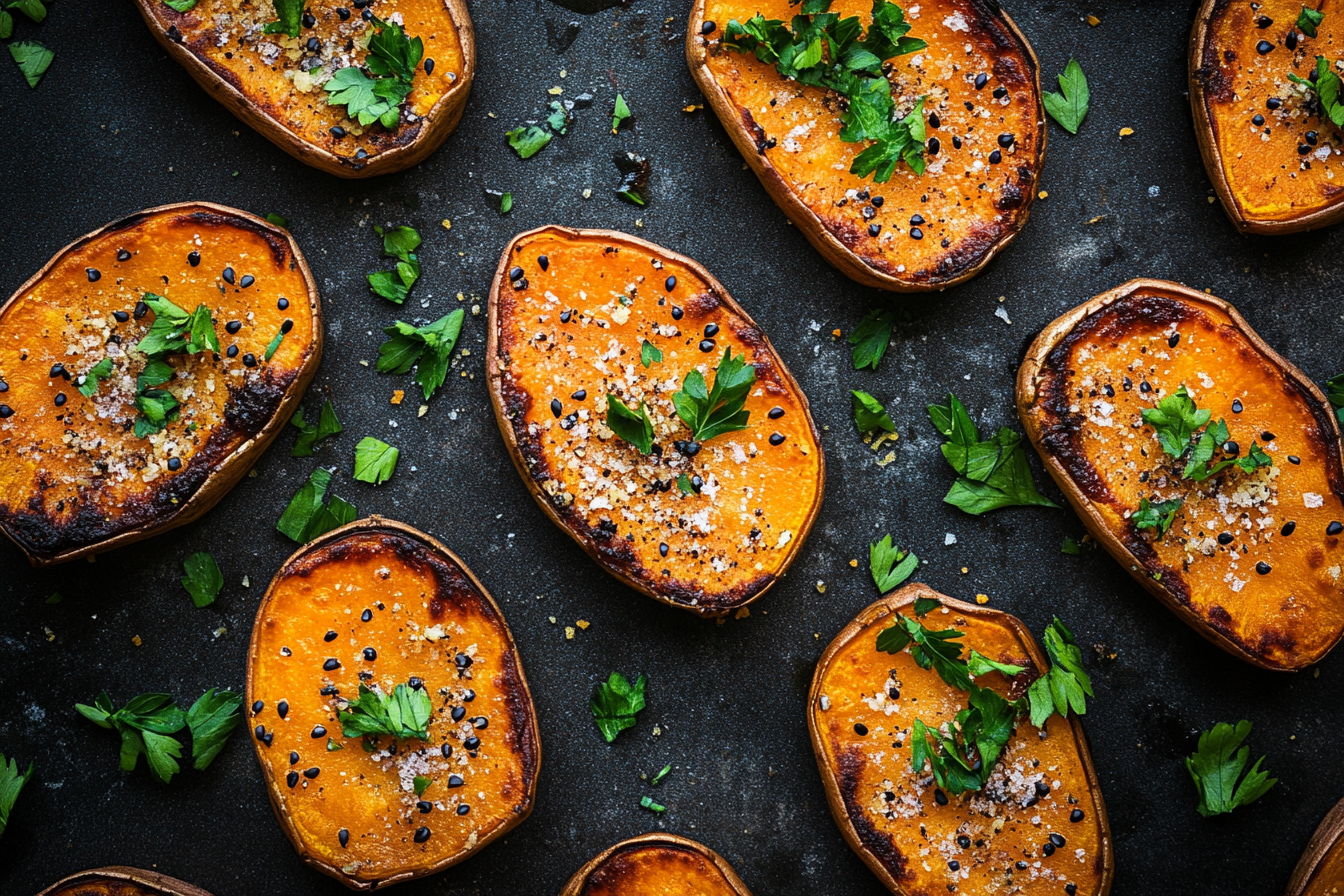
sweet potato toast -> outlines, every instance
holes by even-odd
[[[1331,0],[1205,0],[1196,17],[1190,41],[1189,82],[1196,132],[1208,174],[1229,217],[1241,231],[1268,234],[1290,233],[1332,224],[1344,217],[1344,166],[1340,133],[1305,86],[1290,81],[1289,75],[1313,81],[1317,54],[1326,57],[1331,72],[1344,34],[1344,4]],[[1295,26],[1303,7],[1325,14],[1314,39]]]
[[[916,599],[935,599],[944,605],[928,615],[940,626],[963,630],[965,645],[994,660],[1026,668],[1011,680],[994,671],[975,680],[1010,700],[1022,697],[1031,681],[1048,669],[1046,657],[1022,623],[1006,613],[950,599],[920,584],[903,587],[866,608],[830,643],[817,665],[809,698],[808,726],[831,809],[845,839],[891,892],[905,896],[949,892],[972,896],[1004,893],[1101,896],[1109,892],[1113,871],[1112,840],[1096,774],[1078,717],[1051,716],[1040,730],[1021,717],[982,790],[956,794],[942,791],[929,773],[912,767],[912,729],[917,718],[933,727],[950,720],[967,705],[967,694],[949,686],[934,670],[921,668],[907,649],[893,655],[876,649],[877,634],[892,624],[894,614],[912,615]]]
[[[923,96],[927,139],[922,140],[927,170],[921,175],[902,163],[886,184],[851,173],[851,166],[866,144],[840,140],[842,103],[837,92],[784,78],[774,65],[725,46],[725,31],[731,21],[745,22],[757,14],[787,23],[800,9],[786,0],[695,0],[685,43],[688,63],[709,104],[771,196],[829,262],[860,284],[895,291],[939,290],[973,277],[1022,230],[1035,197],[1047,142],[1037,60],[1029,44],[997,3],[986,0],[937,0],[908,4],[904,11],[911,37],[927,41],[927,49],[887,60],[885,70],[898,114],[908,113]],[[857,16],[866,28],[872,23],[872,0],[836,0],[829,9],[842,16]]]
[[[206,203],[186,203],[146,210],[107,225],[64,248],[0,308],[0,527],[37,566],[56,563],[116,547],[194,520],[211,508],[242,476],[288,420],[320,362],[322,338],[319,297],[312,277],[290,234],[250,214]]]
[[[206,91],[247,124],[300,161],[341,177],[362,177],[404,170],[432,154],[455,128],[464,110],[475,69],[473,31],[465,0],[385,0],[359,8],[341,0],[308,0],[296,35],[274,29],[279,14],[273,0],[200,0],[181,13],[162,0],[136,0],[136,4],[156,39]],[[408,39],[423,41],[423,57],[414,63],[410,91],[400,109],[399,120],[392,126],[357,121],[349,106],[328,104],[330,80],[339,71],[369,64],[369,40],[381,20],[401,24]]]
[[[1335,896],[1344,891],[1344,799],[1333,807],[1316,829],[1294,871],[1285,896]]]
[[[653,833],[633,838],[614,845],[586,864],[566,885],[560,896],[659,896],[670,893],[693,893],[697,896],[752,896],[722,856],[699,843],[673,834]]]
[[[204,891],[194,886],[158,873],[120,866],[108,866],[78,873],[65,878],[42,891],[38,896],[211,896]]]
[[[756,599],[778,579],[796,556],[815,519],[822,498],[825,461],[805,397],[762,332],[707,271],[690,259],[622,233],[546,227],[518,235],[504,252],[491,289],[487,362],[490,390],[501,431],[520,474],[544,511],[614,576],[647,595],[705,616],[719,616]],[[715,362],[723,367],[725,352],[754,369],[755,380],[742,399],[746,427],[699,441],[676,409],[677,395],[699,377],[702,387],[716,381]],[[650,445],[643,450],[615,434],[608,424],[613,399],[648,411]]]
[[[491,597],[458,559],[438,542],[407,526],[373,517],[327,533],[296,552],[274,578],[259,608],[249,653],[247,689],[255,746],[277,817],[305,863],[355,889],[368,890],[431,874],[462,861],[524,820],[533,809],[541,747],[530,693],[510,631]]]
[[[1236,656],[1268,669],[1296,670],[1320,660],[1344,634],[1343,546],[1344,482],[1339,427],[1321,390],[1263,342],[1231,304],[1166,281],[1134,280],[1080,305],[1047,326],[1031,345],[1017,378],[1019,414],[1045,465],[1093,535],[1144,586],[1205,637]]]

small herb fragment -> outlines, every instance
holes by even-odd
[[[399,740],[415,739],[428,740],[427,726],[432,712],[432,702],[425,687],[413,688],[398,683],[390,696],[360,683],[357,699],[349,703],[347,708],[338,712],[345,737],[370,737],[389,736]]]
[[[198,552],[190,555],[184,560],[185,575],[181,581],[184,587],[191,597],[196,607],[201,608],[213,603],[225,583],[222,574],[212,555],[205,552]]]
[[[612,132],[617,133],[622,123],[631,117],[632,113],[622,95],[618,93],[615,100],[612,123]]]
[[[113,363],[110,357],[104,357],[77,380],[79,392],[86,397],[91,397],[97,393],[100,383],[113,373]]]
[[[959,476],[943,500],[974,515],[1009,506],[1058,506],[1039,493],[1034,484],[1020,435],[1005,427],[1000,429],[990,441],[980,441],[976,427],[960,402],[949,392],[947,406],[930,405],[927,410],[934,425],[948,440],[942,447],[943,456]]]
[[[384,238],[383,256],[399,259],[393,270],[375,272],[367,275],[369,286],[374,293],[397,304],[402,304],[420,275],[421,267],[414,250],[421,244],[421,237],[413,228],[405,225],[385,230],[375,226],[375,231]]]
[[[1183,504],[1184,499],[1180,497],[1173,498],[1169,500],[1152,503],[1146,497],[1140,499],[1140,506],[1138,510],[1131,514],[1131,520],[1138,529],[1150,528],[1156,529],[1159,541],[1163,538],[1174,522],[1177,513]]]
[[[273,356],[278,349],[282,342],[284,337],[284,330],[278,330],[276,334],[270,342],[264,352],[263,357],[263,361],[270,361]]]
[[[461,331],[465,310],[460,308],[424,327],[416,327],[398,320],[382,331],[390,338],[380,346],[376,367],[379,373],[403,374],[415,368],[414,382],[421,385],[425,399],[429,399],[445,381],[452,352]]]
[[[500,214],[508,214],[511,210],[513,206],[513,194],[510,192],[505,192],[500,196],[499,209]]]
[[[658,772],[657,772],[649,782],[651,786],[658,786],[671,770],[671,765],[667,764]]]
[[[855,371],[866,368],[876,369],[889,346],[896,317],[893,312],[876,309],[869,312],[855,328],[848,338],[848,343],[853,346],[852,353],[852,360]]]
[[[31,762],[26,771],[21,773],[17,761],[12,758],[8,759],[0,752],[0,837],[4,833],[13,807],[25,784],[30,780],[33,773],[33,766]]]
[[[966,662],[961,657],[962,645],[954,642],[965,635],[959,629],[930,630],[917,619],[942,604],[933,599],[920,599],[915,602],[913,617],[898,613],[891,626],[878,633],[876,644],[877,650],[896,655],[909,646],[912,657],[921,668],[935,670],[945,683],[960,690],[969,692],[972,684]]]
[[[299,37],[301,30],[301,19],[305,0],[272,0],[277,19],[264,25],[262,31],[266,34],[285,34],[291,37]]]
[[[197,770],[205,770],[223,748],[232,732],[241,722],[242,694],[226,690],[221,692],[213,688],[208,690],[191,706],[186,715],[187,728],[191,731],[193,767]]]
[[[892,591],[910,576],[918,566],[918,559],[912,552],[906,551],[894,544],[890,535],[885,535],[881,540],[870,545],[870,570],[874,583],[882,594]]]
[[[422,796],[432,783],[432,779],[425,776],[416,775],[413,779],[413,787],[415,795],[418,797]]]
[[[646,339],[642,341],[641,352],[641,363],[647,369],[651,364],[661,362],[663,358],[662,352],[648,340]]]
[[[643,796],[640,801],[640,806],[656,813],[661,813],[666,811],[666,807],[656,802],[647,796]]]
[[[553,133],[537,125],[526,125],[507,132],[506,137],[510,146],[521,159],[528,159],[534,155],[550,143],[553,138]]]
[[[353,521],[357,516],[356,507],[333,495],[328,499],[332,474],[329,470],[319,467],[313,471],[308,482],[303,485],[290,501],[277,523],[276,529],[294,541],[303,544],[324,533]]]
[[[302,407],[298,408],[290,421],[290,426],[297,428],[299,432],[291,452],[292,457],[308,457],[313,455],[313,449],[317,442],[340,433],[342,428],[330,400],[326,400],[322,406],[318,422],[314,425],[306,422]]]
[[[894,424],[881,403],[868,393],[852,389],[853,405],[853,411],[857,428],[861,433],[865,433],[879,430],[891,433],[895,432]]]
[[[1296,21],[1296,27],[1309,37],[1317,38],[1317,30],[1324,17],[1324,13],[1303,6]]]
[[[628,151],[613,155],[613,163],[621,174],[621,178],[615,190],[617,196],[627,202],[642,207],[646,205],[648,200],[647,192],[652,168],[647,157]]]
[[[1042,99],[1046,110],[1057,123],[1071,134],[1076,134],[1088,111],[1090,96],[1087,80],[1078,62],[1071,58],[1063,74],[1056,76],[1062,93],[1044,92]]]
[[[729,346],[717,367],[713,388],[708,391],[702,374],[693,368],[684,378],[681,390],[673,394],[672,399],[678,415],[690,430],[693,439],[702,443],[722,434],[746,429],[749,413],[743,407],[756,377],[755,366],[746,363],[744,354],[733,357]]]
[[[199,0],[162,0],[166,5],[178,12],[187,12],[193,8]]]
[[[644,709],[646,677],[641,674],[633,685],[620,672],[612,672],[607,681],[598,684],[591,700],[591,708],[595,721],[607,743],[612,743],[620,732],[636,725],[636,714]]]
[[[927,763],[938,786],[954,794],[983,789],[998,759],[1011,736],[1017,713],[1015,707],[994,691],[971,684],[967,708],[958,712],[954,720],[932,730],[917,718],[912,727],[911,761],[913,769],[922,773]]]
[[[1081,545],[1079,541],[1069,536],[1065,536],[1061,544],[1061,553],[1076,556],[1081,555]]]
[[[1234,727],[1227,723],[1217,723],[1212,730],[1201,733],[1195,753],[1185,759],[1185,765],[1195,784],[1199,797],[1197,811],[1205,817],[1232,812],[1236,808],[1253,802],[1265,794],[1278,781],[1259,769],[1265,756],[1257,760],[1242,779],[1242,773],[1249,759],[1249,747],[1241,745],[1252,729],[1252,723],[1243,719]]]
[[[1328,401],[1335,410],[1337,418],[1344,425],[1344,374],[1339,374],[1326,381],[1326,389]]]
[[[1027,696],[1032,724],[1040,728],[1054,711],[1066,719],[1070,709],[1080,716],[1086,713],[1086,698],[1093,695],[1090,679],[1082,665],[1082,654],[1067,626],[1056,616],[1046,628],[1043,641],[1052,666],[1029,687]]]
[[[605,424],[619,437],[637,448],[641,454],[648,455],[652,449],[653,435],[652,422],[644,405],[640,403],[638,414],[613,393],[607,393],[608,404]]]
[[[365,437],[357,445],[355,451],[354,479],[368,483],[378,485],[388,480],[394,474],[400,450],[373,437]]]
[[[696,494],[696,489],[687,474],[683,473],[678,476],[677,482],[678,488],[681,494],[686,495]]]
[[[266,221],[274,225],[287,228],[290,220],[286,217],[276,213],[269,213],[264,216]]]

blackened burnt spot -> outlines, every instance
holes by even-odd
[[[758,152],[764,152],[768,138],[763,128],[758,124],[749,110],[739,107],[739,116],[745,130],[751,138]]]
[[[915,272],[912,279],[934,285],[950,282],[981,264],[1004,236],[1005,227],[1000,224],[983,222],[978,224],[946,251],[941,254],[931,272],[927,269]]]
[[[698,322],[703,318],[723,307],[723,301],[711,291],[705,291],[697,294],[689,299],[684,303],[683,308],[693,322]]]
[[[262,238],[267,244],[271,252],[274,263],[279,267],[284,267],[289,257],[289,247],[287,241],[281,236],[273,231],[270,226],[244,217],[210,210],[199,210],[180,217],[176,223],[184,223],[205,228],[231,228],[249,231]]]
[[[1010,181],[1004,183],[999,190],[999,194],[994,201],[994,206],[1001,211],[1011,211],[1021,208],[1024,204],[1025,198],[1024,191],[1016,184]]]
[[[838,754],[836,771],[840,793],[846,809],[846,814],[862,845],[877,859],[893,878],[898,881],[908,877],[906,858],[895,846],[891,835],[878,829],[868,820],[866,802],[858,792],[865,762],[863,755],[857,748],[849,748]]]
[[[1220,50],[1215,40],[1207,40],[1204,46],[1200,61],[1200,65],[1195,74],[1205,94],[1206,102],[1226,103],[1234,99],[1234,81],[1236,69],[1236,54],[1232,53],[1224,59],[1220,59]],[[1232,0],[1218,0],[1210,12],[1208,30],[1209,35],[1218,33],[1220,20],[1227,14],[1232,6]],[[1247,18],[1251,13],[1248,5],[1244,11]]]

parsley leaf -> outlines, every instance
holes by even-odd
[[[78,391],[86,397],[91,397],[96,394],[102,380],[110,376],[113,372],[113,363],[110,357],[105,357],[76,379]]]
[[[196,607],[201,608],[213,603],[225,583],[222,574],[212,555],[205,552],[199,552],[189,555],[184,562],[185,577],[180,580],[191,597]]]
[[[1177,513],[1183,504],[1184,499],[1180,496],[1169,500],[1152,503],[1146,497],[1140,499],[1140,506],[1138,510],[1132,513],[1130,518],[1136,528],[1142,529],[1149,528],[1156,529],[1159,541],[1163,538],[1174,522]]]
[[[893,543],[890,535],[885,535],[880,541],[870,544],[870,570],[874,583],[882,594],[890,592],[907,579],[918,566],[918,559],[913,553],[902,549]]]
[[[306,422],[302,407],[297,408],[289,424],[300,431],[291,450],[291,457],[308,457],[313,455],[313,448],[317,442],[340,433],[343,429],[336,415],[331,400],[326,400],[321,408],[319,420],[315,425]]]
[[[746,429],[750,413],[742,408],[756,377],[755,366],[745,363],[745,354],[733,357],[729,346],[717,368],[713,388],[707,392],[703,375],[697,370],[691,370],[684,378],[681,390],[673,394],[672,399],[679,416],[690,430],[695,440],[704,442],[724,433]]]
[[[620,672],[612,672],[606,682],[599,683],[591,700],[591,708],[595,721],[607,743],[612,743],[620,732],[636,725],[636,714],[644,709],[646,677],[641,674],[633,685]]]
[[[935,670],[946,684],[963,691],[971,691],[972,684],[967,664],[961,657],[962,645],[954,642],[964,636],[963,632],[954,628],[939,630],[928,629],[914,617],[897,614],[892,625],[878,633],[876,644],[877,650],[896,655],[909,646],[912,657],[921,668]]]
[[[267,213],[264,217],[266,221],[277,226],[287,228],[289,223],[289,219],[276,213]]]
[[[231,734],[241,721],[240,709],[243,702],[243,695],[228,690],[220,691],[211,687],[191,706],[186,715],[186,722],[192,736],[192,749],[193,767],[197,770],[205,770],[223,748]]]
[[[1044,92],[1042,99],[1046,110],[1057,123],[1071,134],[1076,134],[1088,111],[1090,96],[1087,80],[1078,62],[1071,58],[1063,74],[1056,76],[1062,93]]]
[[[374,18],[372,22],[377,31],[369,40],[365,64],[368,74],[357,65],[339,69],[325,85],[328,105],[345,105],[348,117],[358,121],[361,126],[368,127],[376,121],[388,129],[396,128],[400,122],[400,106],[411,91],[415,71],[423,54],[423,41],[418,37],[409,39],[400,25]]]
[[[1067,626],[1056,616],[1046,629],[1043,640],[1051,665],[1028,689],[1027,699],[1032,724],[1040,728],[1054,711],[1066,719],[1070,709],[1080,716],[1086,713],[1086,698],[1093,695],[1091,683],[1082,663],[1082,654]]]
[[[50,65],[54,58],[54,52],[35,41],[17,41],[9,45],[10,54],[20,69],[25,79],[31,88],[36,88],[43,75]]]
[[[640,802],[640,806],[656,813],[661,813],[666,811],[666,807],[658,803],[648,796],[642,796]]]
[[[0,837],[4,833],[13,807],[20,793],[33,774],[33,766],[31,762],[26,772],[20,773],[17,761],[12,758],[6,760],[4,755],[0,752]]]
[[[510,192],[505,192],[500,195],[499,210],[500,214],[508,214],[511,210],[513,206],[513,194]]]
[[[292,498],[276,524],[276,529],[297,543],[306,543],[320,535],[353,521],[358,515],[355,507],[336,496],[328,497],[332,475],[330,471],[320,467],[313,471],[308,482],[304,484]]]
[[[870,311],[856,327],[848,338],[849,344],[853,345],[852,358],[854,369],[858,370],[866,368],[876,369],[889,345],[896,317],[893,312],[875,309]]]
[[[1144,422],[1153,427],[1164,452],[1176,459],[1181,459],[1191,450],[1193,433],[1207,423],[1211,416],[1211,411],[1198,409],[1182,383],[1176,391],[1161,399],[1156,407],[1142,409],[1141,416]]]
[[[420,275],[421,267],[414,250],[421,244],[421,238],[413,228],[405,225],[385,230],[380,227],[375,227],[376,232],[383,237],[384,243],[383,253],[385,257],[395,257],[399,260],[393,270],[376,272],[366,275],[371,289],[375,294],[401,305]]]
[[[282,343],[284,336],[284,330],[280,329],[268,344],[263,354],[263,360],[269,362]]]
[[[612,125],[612,132],[617,133],[622,123],[632,117],[632,113],[622,95],[618,93],[616,97],[613,114]]]
[[[622,400],[612,393],[607,394],[608,403],[605,424],[620,438],[637,448],[641,454],[648,455],[652,449],[653,435],[652,422],[644,405],[640,404],[638,413],[626,406]]]
[[[391,338],[380,345],[376,367],[379,373],[403,374],[415,367],[414,381],[422,387],[425,400],[429,399],[445,381],[452,351],[460,334],[464,316],[464,309],[458,309],[432,323],[418,328],[398,320],[382,331]]]
[[[1015,706],[990,689],[971,684],[969,690],[969,706],[958,713],[953,721],[932,730],[917,718],[912,728],[911,760],[913,768],[921,774],[927,764],[938,787],[955,794],[981,789],[987,781],[998,759],[1011,736],[1017,713]]]
[[[433,782],[431,778],[426,776],[415,775],[413,779],[413,786],[414,792],[417,797],[421,797]]]
[[[677,483],[679,491],[682,495],[689,495],[698,493],[698,491],[689,477],[684,472],[678,476]]]
[[[1076,556],[1081,555],[1081,545],[1079,541],[1069,536],[1064,536],[1060,549],[1061,553]]]
[[[529,159],[552,141],[553,137],[552,133],[545,129],[536,125],[526,125],[507,132],[505,135],[511,148],[516,152],[520,159]]]
[[[1197,812],[1206,817],[1230,812],[1263,796],[1278,781],[1259,769],[1265,757],[1260,757],[1237,785],[1249,758],[1249,748],[1241,745],[1252,729],[1252,723],[1243,719],[1234,727],[1227,723],[1217,723],[1212,730],[1201,733],[1195,753],[1185,759],[1185,764],[1195,784],[1199,797]]]
[[[663,359],[662,352],[648,340],[646,339],[642,341],[641,352],[641,363],[646,369],[653,363],[660,363]]]
[[[547,104],[552,113],[545,118],[546,124],[552,131],[561,135],[565,135],[572,118],[566,106],[559,101],[553,101]]]
[[[667,764],[649,780],[650,786],[658,786],[671,770],[671,765]]]
[[[275,34],[282,33],[292,37],[299,37],[301,30],[301,19],[305,0],[272,0],[278,20],[265,24],[262,29],[264,34]]]
[[[1326,387],[1327,399],[1336,412],[1336,416],[1340,423],[1344,424],[1344,374],[1339,374],[1327,380]]]
[[[1296,21],[1296,27],[1309,37],[1313,38],[1317,38],[1317,29],[1323,20],[1324,16],[1322,12],[1303,6]]]
[[[6,10],[0,9],[0,39],[8,39],[13,35],[14,24],[13,16]]]
[[[34,23],[41,23],[47,17],[47,11],[41,0],[11,0],[5,5],[11,9],[17,9]]]
[[[1039,493],[1034,484],[1020,435],[1006,428],[1000,428],[991,440],[981,442],[975,425],[957,398],[949,392],[947,406],[928,405],[931,420],[940,433],[949,439],[942,447],[943,456],[959,475],[943,501],[974,515],[1009,506],[1058,506]]]
[[[145,756],[152,773],[166,785],[179,770],[176,760],[182,753],[182,745],[171,735],[186,727],[187,717],[168,694],[143,694],[133,699],[122,709],[114,710],[107,692],[101,692],[92,706],[76,704],[76,710],[101,727],[117,731],[121,737],[121,770],[129,772],[134,770],[141,755]]]
[[[853,411],[857,428],[863,433],[879,430],[891,433],[895,432],[894,424],[880,402],[868,393],[852,389],[853,405]]]
[[[428,740],[427,728],[432,712],[432,703],[425,686],[414,688],[398,683],[390,696],[376,691],[361,683],[358,698],[350,703],[347,708],[338,712],[345,737],[367,737],[389,736],[400,740],[415,739]]]
[[[400,450],[373,437],[365,437],[356,445],[355,454],[354,479],[368,483],[378,485],[388,480],[394,474]]]

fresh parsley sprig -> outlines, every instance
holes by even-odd
[[[853,411],[856,425],[861,434],[880,430],[889,433],[895,433],[895,426],[881,402],[868,393],[858,390],[851,390],[853,401]]]
[[[421,237],[412,227],[405,225],[384,230],[381,226],[374,229],[383,239],[383,256],[399,259],[393,270],[369,273],[367,279],[371,290],[376,294],[397,304],[402,304],[420,275],[421,266],[415,251],[421,245]]]
[[[1058,124],[1071,134],[1076,134],[1089,109],[1090,94],[1087,79],[1079,63],[1071,58],[1063,73],[1056,76],[1062,93],[1045,92],[1042,97],[1045,109]]]
[[[16,41],[10,44],[8,48],[11,55],[31,89],[36,88],[45,72],[54,60],[54,52],[37,41]]]
[[[87,372],[76,379],[78,391],[86,397],[91,397],[96,394],[102,380],[106,379],[113,373],[114,367],[111,357],[105,357],[90,368]]]
[[[702,443],[724,433],[746,429],[750,413],[743,408],[756,376],[755,366],[745,362],[745,354],[734,357],[729,346],[716,369],[713,387],[708,390],[702,374],[693,368],[684,378],[681,390],[673,394],[672,399],[678,415],[691,431],[693,439]]]
[[[340,433],[343,429],[336,415],[332,402],[328,399],[321,408],[318,422],[312,425],[305,420],[302,406],[296,410],[290,421],[290,426],[297,428],[299,432],[291,452],[292,457],[308,457],[313,455],[313,449],[317,442]]]
[[[390,338],[380,345],[376,367],[379,373],[403,374],[415,368],[413,381],[421,386],[426,402],[446,380],[451,356],[463,324],[464,310],[460,308],[430,324],[419,328],[398,320],[382,331]]]
[[[1233,466],[1247,473],[1272,465],[1272,458],[1253,442],[1246,456],[1224,459],[1210,466],[1213,457],[1229,444],[1229,431],[1225,419],[1211,423],[1211,410],[1199,408],[1182,383],[1176,391],[1160,400],[1156,407],[1142,409],[1141,414],[1144,423],[1152,427],[1164,452],[1178,462],[1184,461],[1182,478],[1202,482]]]
[[[1185,765],[1195,784],[1199,798],[1196,809],[1204,817],[1231,812],[1262,797],[1278,780],[1259,770],[1265,756],[1261,756],[1243,778],[1242,773],[1249,759],[1249,747],[1241,745],[1252,730],[1252,723],[1243,719],[1234,726],[1221,722],[1199,736],[1196,752],[1185,759]]]
[[[1017,708],[992,690],[971,684],[969,692],[968,707],[958,712],[953,721],[937,728],[929,728],[918,717],[912,726],[911,763],[916,771],[922,773],[927,763],[939,788],[955,794],[982,789],[1012,735],[1017,716]]]
[[[621,731],[634,727],[637,714],[645,708],[645,696],[646,676],[640,674],[633,686],[625,676],[618,672],[612,672],[607,681],[598,684],[591,699],[591,708],[595,721],[607,743],[612,743]]]
[[[1304,89],[1309,98],[1314,98],[1319,105],[1322,116],[1332,122],[1337,128],[1344,127],[1344,105],[1341,101],[1341,96],[1344,92],[1344,82],[1326,57],[1317,55],[1315,70],[1308,80],[1290,72],[1287,77],[1293,83]]]
[[[1165,501],[1151,502],[1145,497],[1140,499],[1140,507],[1130,517],[1136,528],[1143,529],[1148,528],[1156,530],[1159,542],[1164,537],[1174,522],[1177,513],[1183,505],[1184,499],[1179,496]]]
[[[276,529],[294,541],[303,544],[327,532],[353,521],[359,515],[356,507],[334,495],[329,496],[332,472],[320,467],[313,471],[308,482],[303,485],[291,499],[276,524]]]
[[[935,630],[925,627],[918,619],[941,605],[939,601],[928,598],[919,598],[913,603],[914,616],[896,614],[892,625],[877,634],[876,650],[896,655],[909,646],[912,657],[921,668],[934,670],[945,683],[959,690],[970,691],[972,683],[967,663],[962,657],[962,645],[954,642],[963,637],[965,632],[954,628]]]
[[[399,449],[373,437],[365,437],[356,445],[354,463],[354,479],[378,486],[392,477],[399,457]]]
[[[2,836],[7,826],[10,814],[20,793],[33,774],[33,766],[31,762],[25,772],[20,772],[17,761],[12,758],[8,759],[0,752],[0,836]]]
[[[1324,17],[1322,12],[1303,6],[1296,21],[1296,27],[1310,38],[1317,38],[1317,30]]]
[[[209,689],[185,712],[176,705],[171,695],[151,693],[132,698],[123,709],[115,709],[107,692],[100,693],[92,705],[75,704],[79,713],[103,728],[117,731],[121,737],[121,767],[123,771],[132,772],[143,754],[154,776],[166,784],[181,770],[177,760],[183,755],[183,744],[174,735],[185,728],[191,731],[193,768],[204,771],[218,754],[241,718],[242,695],[234,692]]]
[[[1056,615],[1045,631],[1043,640],[1051,665],[1029,688],[1027,696],[1032,724],[1040,728],[1053,712],[1066,719],[1070,709],[1080,716],[1086,713],[1086,698],[1093,695],[1090,679],[1082,664],[1082,655],[1072,633]]]
[[[896,317],[894,312],[878,309],[874,309],[868,312],[848,337],[848,343],[854,347],[851,352],[854,369],[876,369],[889,346]]]
[[[353,65],[337,70],[325,86],[328,105],[345,106],[347,116],[366,128],[376,122],[390,130],[400,124],[400,107],[411,91],[415,72],[423,55],[423,40],[418,37],[409,39],[401,25],[373,18],[376,33],[370,38],[363,68]]]
[[[646,408],[642,402],[637,412],[629,407],[615,394],[607,393],[608,405],[605,423],[618,437],[637,448],[641,454],[647,455],[651,452],[653,440],[653,425]]]
[[[196,552],[184,559],[184,576],[181,581],[197,608],[203,608],[213,603],[225,583],[222,574],[212,555],[206,552]]]
[[[285,34],[291,37],[299,37],[301,30],[301,21],[304,4],[304,0],[272,0],[277,17],[276,21],[265,24],[262,29],[264,34]]]
[[[874,582],[883,595],[893,590],[908,578],[918,566],[919,560],[912,552],[904,550],[898,545],[894,545],[891,537],[888,533],[880,541],[870,544],[870,572]]]
[[[943,500],[974,515],[1009,506],[1029,506],[1058,507],[1053,502],[1041,495],[1034,484],[1020,435],[1007,428],[1000,428],[990,441],[981,441],[976,426],[958,399],[949,392],[947,406],[930,405],[927,410],[934,425],[948,440],[942,447],[943,456],[959,476]]]
[[[390,695],[372,689],[361,683],[357,698],[340,711],[338,717],[346,737],[372,737],[388,736],[400,740],[417,739],[428,740],[428,723],[432,714],[432,702],[425,687],[412,687],[398,683]]]
[[[145,293],[142,300],[155,315],[149,329],[134,349],[146,357],[146,362],[137,379],[137,388],[133,403],[140,412],[134,423],[134,434],[140,438],[159,432],[169,423],[179,419],[179,403],[173,394],[159,387],[171,381],[175,371],[167,361],[168,356],[180,354],[219,353],[220,345],[208,306],[200,304],[190,313],[162,295]]]

